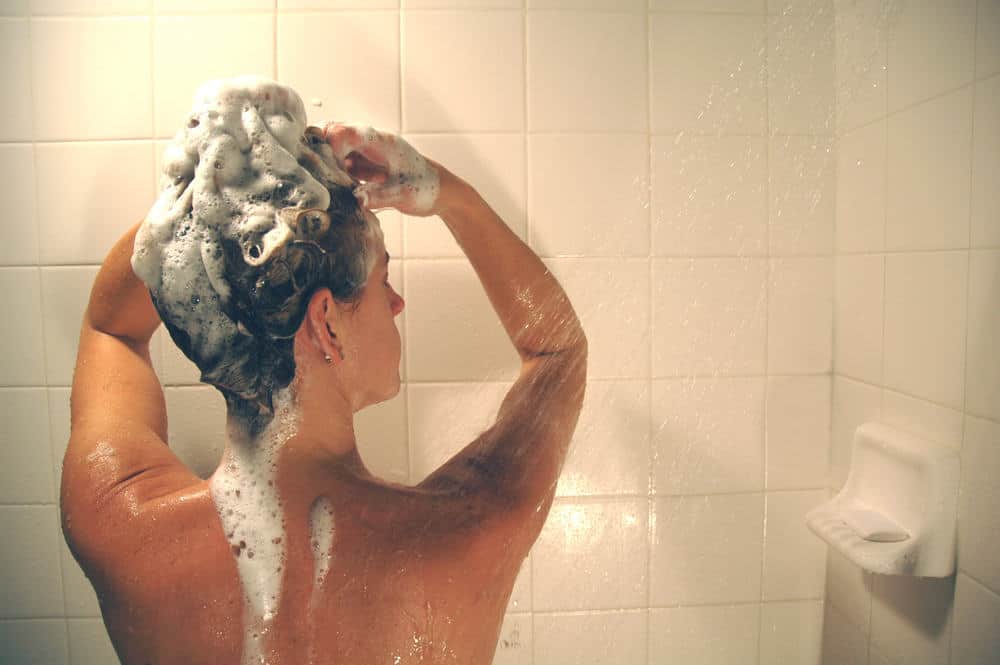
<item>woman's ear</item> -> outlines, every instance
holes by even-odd
[[[328,288],[318,290],[311,296],[306,315],[307,330],[310,340],[314,346],[323,356],[331,358],[331,362],[339,362],[343,357],[342,343],[336,334],[342,323],[340,310]]]

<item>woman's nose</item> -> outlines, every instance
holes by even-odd
[[[393,289],[392,312],[394,317],[402,312],[405,306],[405,302],[401,296]]]

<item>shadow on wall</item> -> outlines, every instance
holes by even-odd
[[[875,575],[872,590],[874,601],[889,609],[900,620],[934,641],[947,630],[954,598],[956,579],[955,575],[945,578],[925,578],[906,576],[895,576]]]

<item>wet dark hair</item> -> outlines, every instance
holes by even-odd
[[[330,202],[327,210],[287,207],[279,210],[278,217],[293,231],[292,240],[272,252],[264,264],[250,265],[245,256],[260,256],[259,238],[246,234],[219,237],[211,250],[224,264],[223,278],[231,291],[225,300],[212,295],[217,307],[205,310],[205,315],[228,318],[234,325],[221,326],[228,333],[222,343],[207,341],[202,333],[195,340],[182,326],[186,318],[173,315],[177,303],[165,304],[152,291],[153,302],[174,342],[201,371],[201,380],[217,388],[226,399],[228,413],[243,422],[252,436],[259,434],[274,419],[274,393],[290,384],[295,375],[294,337],[303,322],[311,296],[318,290],[326,287],[337,302],[357,307],[367,278],[370,232],[368,223],[350,187],[330,187]]]

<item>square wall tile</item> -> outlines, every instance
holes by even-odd
[[[829,256],[833,251],[837,159],[832,139],[816,136],[784,136],[771,139],[769,151],[769,236],[770,255],[820,254]]]
[[[996,629],[1000,622],[1000,597],[994,592],[965,575],[959,574],[957,578],[955,604],[955,621],[951,640],[950,663],[954,665],[989,665],[996,662],[997,654],[1000,654],[1000,636]]]
[[[17,313],[17,317],[5,316],[0,323],[0,338],[10,347],[18,350],[17,354],[1,354],[0,359],[0,385],[14,386],[19,385],[45,385],[45,354],[42,338],[43,322],[39,269],[33,268],[0,268],[0,311]]]
[[[32,110],[31,67],[31,44],[28,20],[20,19],[0,19],[0,80],[4,84],[6,101],[0,119],[0,141],[30,141],[33,136]],[[6,171],[6,160],[3,167]]]
[[[888,28],[888,5],[881,0],[850,0],[845,2],[837,1],[835,16],[835,74],[837,133],[842,134],[886,115],[887,95],[886,57]]]
[[[748,656],[757,650],[760,607],[756,604],[702,607],[681,607],[649,610],[650,663],[686,663],[702,665],[737,665],[748,662]]]
[[[51,505],[35,506],[0,506],[0,527],[11,543],[16,543],[17,547],[6,547],[0,550],[0,567],[5,573],[0,579],[0,595],[6,599],[2,611],[2,618],[45,617],[62,617],[65,611],[59,567],[57,540],[59,525],[55,506]]]
[[[447,131],[521,131],[524,126],[524,76],[521,59],[510,55],[522,53],[524,40],[523,16],[519,11],[433,12],[404,12],[402,19],[402,45],[403,129],[408,132]]]
[[[871,596],[874,575],[861,568],[848,559],[835,548],[827,547],[827,558],[825,595],[827,601],[837,608],[845,620],[853,624],[865,637],[865,644],[870,630]]]
[[[838,255],[836,259],[834,300],[833,359],[835,371],[875,384],[881,383],[882,377],[884,285],[884,255]]]
[[[814,16],[822,17],[833,12],[834,4],[834,0],[767,0],[766,2],[768,15],[774,15],[778,14],[783,15]]]
[[[885,654],[888,663],[900,662],[909,665],[937,665],[948,662],[949,644],[951,633],[955,577],[943,578],[920,578],[908,576],[875,575],[873,587],[870,649]]]
[[[66,607],[66,616],[71,617],[101,617],[100,605],[93,586],[73,556],[61,532],[59,535],[60,559]]]
[[[515,378],[520,366],[519,358],[489,301],[483,288],[470,264],[463,260],[407,260],[404,266],[406,288],[404,297],[408,304],[405,339],[408,377],[411,381],[511,380]]]
[[[644,132],[648,131],[647,74],[647,15],[597,12],[529,11],[527,17],[527,127],[531,132],[551,131]],[[501,53],[510,53],[503,49],[496,49]]]
[[[823,601],[781,602],[764,603],[761,608],[761,621],[759,659],[760,665],[820,665],[823,621]]]
[[[828,482],[831,427],[831,380],[828,375],[792,377],[767,377],[766,415],[766,489],[792,489],[825,488]]]
[[[721,496],[699,496],[663,498],[654,500],[651,553],[650,606],[665,606],[746,602],[758,602],[761,597],[761,568],[764,503],[762,494],[734,494]]]
[[[978,9],[975,64],[977,79],[1000,72],[1000,5],[994,2],[983,1],[977,3]]]
[[[440,163],[475,188],[485,202],[519,238],[527,241],[525,185],[525,152],[523,136],[511,134],[439,134],[435,135],[414,135],[406,139],[416,150]],[[464,254],[445,223],[438,216],[414,217],[402,215],[405,257],[459,257],[464,259]]]
[[[36,145],[38,182],[39,192],[60,192],[59,196],[40,195],[38,209],[41,264],[99,264],[103,262],[112,246],[133,226],[144,219],[157,197],[152,176],[153,152],[151,142],[61,143]]]
[[[885,250],[886,212],[886,121],[882,120],[858,129],[840,138],[838,144],[836,184],[836,228],[835,247],[837,252],[877,252]]]
[[[658,380],[653,381],[653,475],[654,491],[661,495],[706,494],[757,491],[763,489],[763,451],[764,377],[749,378],[705,378]]]
[[[277,74],[282,82],[296,90],[303,100],[310,124],[318,126],[327,121],[357,122],[398,133],[400,126],[400,70],[398,14],[394,12],[338,12],[317,14],[279,14],[277,20]],[[321,46],[325,58],[335,66],[317,68],[315,48]],[[363,52],[364,66],[353,66],[355,58]]]
[[[649,251],[649,145],[647,136],[636,134],[530,134],[528,138],[530,216],[531,220],[530,245],[542,255],[631,256],[647,256]],[[595,157],[614,155],[614,161],[605,168],[595,168]]]
[[[650,459],[649,436],[649,392],[647,381],[592,381],[587,384],[584,403],[556,491],[556,496],[619,495],[645,495],[648,491]]]
[[[153,6],[153,0],[90,0],[83,2],[76,0],[31,0],[31,10],[33,15],[88,14],[129,14],[134,15],[150,13]]]
[[[868,638],[854,624],[848,621],[832,604],[826,603],[824,608],[822,646],[822,657],[821,662],[828,665],[868,665]]]
[[[31,26],[32,86],[34,104],[35,138],[41,140],[75,140],[148,137],[152,129],[152,76],[149,56],[151,33],[149,17],[122,18],[56,18],[34,19]],[[186,47],[178,51],[194,53]]]
[[[60,492],[63,461],[68,445],[71,429],[70,402],[71,387],[51,387],[47,389],[47,398],[49,422],[51,456],[53,467],[54,489],[57,499]]]
[[[770,132],[781,134],[833,134],[835,129],[834,32],[833,11],[806,16],[791,15],[773,16],[768,19],[768,107]]]
[[[1,388],[0,393],[0,413],[6,414],[4,428],[0,433],[0,503],[54,503],[56,499],[53,482],[51,449],[49,442],[48,409],[45,388]]]
[[[1000,560],[996,555],[1000,542],[1000,488],[996,480],[996,469],[1000,468],[1000,424],[972,417],[965,417],[965,436],[961,450],[962,464],[958,528],[958,569],[968,572],[996,592],[1000,591]]]
[[[766,494],[766,529],[764,551],[763,584],[763,600],[790,600],[822,598],[824,587],[827,545],[808,529],[805,522],[806,513],[827,501],[827,490],[811,490],[795,492],[770,492]]]
[[[766,282],[767,265],[764,259],[718,258],[653,260],[653,375],[657,377],[703,374],[762,374],[765,370],[767,293]]]
[[[967,346],[966,395],[965,410],[971,413],[1000,420],[1000,364],[997,360],[999,349],[996,341],[1000,339],[1000,260],[1000,250],[978,250],[970,252],[969,275],[969,332]]]
[[[1000,112],[1000,76],[976,84],[975,93],[974,127],[971,208],[971,247],[1000,246],[1000,190],[995,185],[996,174],[1000,171]],[[1000,23],[1000,4],[996,4],[996,12]],[[999,24],[997,42],[1000,43],[1000,26]]]
[[[966,283],[968,267],[968,252],[932,252],[934,253],[890,254],[886,258],[884,381],[886,387],[959,409],[963,406],[966,327]]]
[[[890,113],[945,91],[964,85],[972,80],[974,72],[976,8],[977,0],[954,0],[944,3],[933,0],[911,0],[907,3],[894,6],[888,37],[887,61],[890,83],[888,99],[888,109]]]
[[[215,388],[204,386],[192,387],[171,387],[164,390],[168,417],[168,445],[187,467],[202,479],[206,479],[214,473],[221,459],[226,440],[226,408],[224,398]]]
[[[506,614],[500,630],[500,634],[492,662],[493,665],[531,665],[533,649],[533,620],[531,614]]]
[[[0,6],[0,15],[7,16],[24,16],[29,13],[28,4],[29,0],[9,0]]]
[[[366,408],[355,414],[354,421],[358,450],[368,470],[376,476],[387,481],[405,484],[409,484],[409,462],[406,401],[406,386],[401,386],[400,392],[392,399]]]
[[[881,423],[906,431],[916,436],[948,446],[956,450],[960,449],[962,438],[962,412],[889,390],[883,390]]]
[[[12,621],[0,621],[0,660],[11,665],[68,665],[67,636],[65,619],[39,619]]]
[[[650,7],[651,11],[680,12],[686,12],[762,14],[766,13],[766,0],[650,0]]]
[[[712,15],[706,14],[650,14],[651,69],[650,88],[652,114],[650,126],[653,133],[693,132],[707,134],[743,134],[764,135],[767,127],[767,102],[765,57],[766,51],[766,24],[763,16]]]
[[[69,639],[69,646],[72,656],[71,665],[113,665],[119,661],[102,619],[95,619],[68,619],[67,624]]]
[[[850,379],[836,374],[833,378],[831,449],[830,466],[830,486],[838,491],[846,480],[850,466],[856,428],[867,422],[879,422],[881,418],[882,400],[883,391],[878,387]]]
[[[274,24],[272,13],[241,14],[186,16],[159,16],[155,18],[153,33],[153,58],[155,117],[155,137],[172,137],[186,120],[191,109],[194,96],[200,85],[210,80],[246,75],[256,75],[269,78],[274,78]],[[187,46],[192,43],[203,44],[204,48],[192,49]]]
[[[583,327],[588,340],[588,379],[619,378],[633,379],[647,377],[649,373],[649,262],[645,259],[549,259],[544,262],[565,290]]]
[[[588,610],[646,607],[648,548],[648,499],[631,499],[580,501],[559,500],[554,503],[541,533],[533,548],[532,605],[535,612],[554,610]]]
[[[833,261],[829,258],[790,258],[771,261],[770,290],[768,297],[768,372],[772,374],[812,374],[830,372],[832,361],[833,290]]]
[[[742,137],[686,136],[682,133],[675,136],[653,136],[652,141],[653,190],[652,195],[653,255],[693,256],[704,255],[763,255],[767,253],[768,221],[766,188],[767,184],[767,144],[762,137]]]
[[[240,11],[254,11],[269,10],[274,8],[274,0],[153,0],[157,14],[181,12],[188,13],[211,12]]]
[[[46,385],[71,386],[75,366],[83,317],[89,304],[90,293],[100,268],[94,267],[58,267],[41,269],[41,283],[44,329]]]
[[[428,384],[410,384],[407,388],[407,404],[409,428],[410,468],[410,479],[413,484],[421,482],[435,470],[463,449],[495,423],[499,408],[510,387],[509,383],[474,383]]]
[[[888,121],[886,248],[890,250],[931,250],[969,247],[970,172],[972,129],[972,91],[969,87],[908,109],[890,117]]]
[[[519,9],[523,4],[518,0],[396,0],[401,3],[404,10],[419,9]],[[339,0],[326,0],[333,3]],[[378,2],[383,0],[374,0]]]
[[[614,612],[590,612],[574,614],[534,614],[534,626],[535,662],[550,665],[604,665],[608,663],[619,665],[647,665],[647,610]]]
[[[318,10],[327,9],[398,9],[402,0],[277,0],[277,10],[314,9]]]
[[[38,222],[36,212],[36,181],[34,152],[32,145],[0,145],[0,203],[11,221],[0,228],[0,265],[35,265],[38,261]]]

